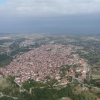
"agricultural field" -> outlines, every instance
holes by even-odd
[[[100,79],[100,67],[95,67],[93,68],[92,69],[91,73],[92,79]]]
[[[2,89],[6,87],[9,87],[10,85],[10,84],[7,80],[7,79],[2,77],[1,75],[0,78],[0,89]]]

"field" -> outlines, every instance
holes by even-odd
[[[6,79],[7,78],[3,78],[1,75],[0,78],[0,89],[4,88],[9,86],[9,84]]]
[[[91,73],[92,79],[100,79],[100,67],[96,67],[92,69]]]
[[[64,97],[59,100],[71,100],[71,99],[67,97]]]
[[[100,75],[96,75],[92,74],[92,79],[100,79]]]

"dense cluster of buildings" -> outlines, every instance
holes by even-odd
[[[60,75],[61,71],[60,69],[62,65],[72,65],[80,63],[83,67],[79,68],[76,69],[76,72],[80,72],[83,74],[78,78],[80,78],[84,79],[85,77],[86,69],[84,60],[79,58],[80,57],[76,54],[71,54],[72,46],[70,45],[66,46],[59,44],[47,44],[49,45],[44,45],[40,47],[21,55],[19,55],[7,66],[3,68],[0,68],[0,70],[4,76],[15,76],[15,82],[18,82],[16,83],[21,84],[29,79],[34,79],[36,81],[41,81],[46,82],[48,77],[48,76],[52,79],[56,78],[55,79],[59,80],[61,77]],[[75,72],[72,70],[71,69],[68,73],[69,76],[75,76]],[[66,79],[62,79],[62,81],[63,83],[68,82]]]

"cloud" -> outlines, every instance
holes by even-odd
[[[16,16],[21,17],[40,17],[51,16],[68,15],[83,14],[96,13],[100,13],[100,0],[8,0],[5,4],[5,5],[0,6],[0,16],[2,17],[7,16],[7,17],[11,16],[18,17]]]
[[[11,33],[88,33],[86,34],[91,33],[99,33],[100,31],[100,17],[99,17],[100,15],[76,15],[78,16],[74,15],[69,15],[71,16],[66,16],[58,18],[55,17],[51,18],[36,18],[38,19],[34,18],[24,18],[26,19],[19,18],[11,19],[9,20],[8,18],[4,20],[0,21],[0,32]]]
[[[29,33],[33,32],[39,33],[43,32],[56,33],[76,33],[74,32],[83,33],[81,32],[90,33],[96,33],[100,32],[100,0],[6,0],[6,2],[0,5],[0,32],[12,32],[17,33],[15,32],[21,33],[19,32],[25,33],[23,32]]]

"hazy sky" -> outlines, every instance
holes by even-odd
[[[0,0],[0,32],[7,33],[100,33],[100,0]]]

